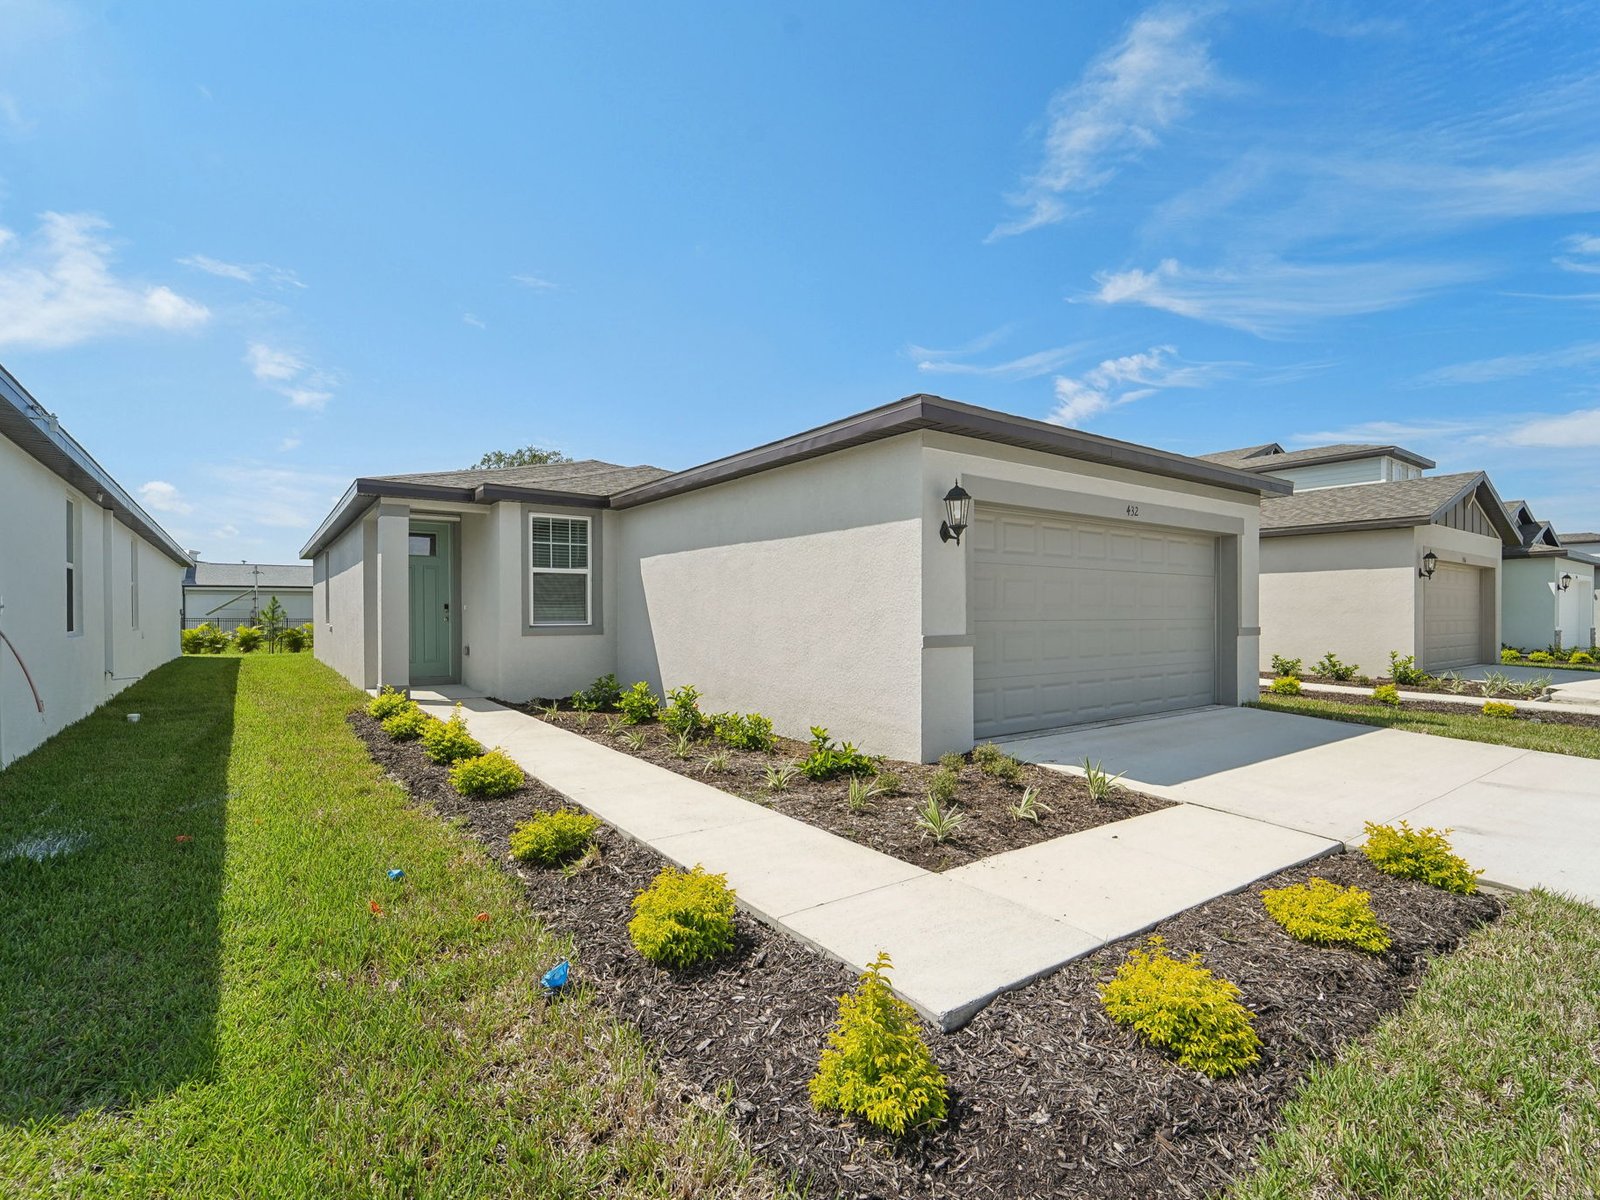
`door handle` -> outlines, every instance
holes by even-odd
[[[448,602],[443,605],[444,619],[447,623],[450,619],[450,606]]]

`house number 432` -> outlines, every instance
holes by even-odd
[[[1138,504],[1129,504],[1126,508],[1126,512],[1127,516],[1137,518],[1140,514],[1140,510]]]

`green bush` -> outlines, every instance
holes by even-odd
[[[933,1127],[947,1119],[947,1085],[918,1029],[913,1009],[892,994],[884,974],[893,967],[888,954],[880,952],[861,979],[856,991],[840,997],[838,1017],[808,1088],[813,1105],[820,1111],[837,1111],[864,1118],[868,1123],[898,1138],[911,1130]]]
[[[425,732],[430,723],[438,723],[428,716],[413,702],[407,700],[405,705],[381,721],[381,729],[395,741],[405,741],[416,740]]]
[[[618,705],[624,722],[628,724],[640,724],[655,721],[659,713],[660,702],[646,681],[638,681],[619,696]]]
[[[984,743],[974,748],[971,755],[972,761],[983,773],[1009,783],[1016,783],[1022,778],[1023,766],[1017,759],[1005,753],[995,743]]]
[[[698,864],[688,873],[669,866],[663,869],[648,888],[633,898],[632,905],[635,914],[628,927],[633,944],[648,962],[672,968],[690,967],[730,951],[734,944],[735,893],[727,887],[725,875],[707,873]]]
[[[1473,894],[1477,889],[1477,878],[1483,871],[1471,869],[1464,859],[1454,853],[1447,836],[1452,830],[1437,830],[1430,827],[1414,830],[1402,819],[1397,827],[1369,822],[1365,825],[1366,839],[1362,847],[1364,853],[1377,869],[1391,875],[1417,880],[1457,894]]]
[[[1357,887],[1342,887],[1324,879],[1315,877],[1304,884],[1262,890],[1262,902],[1270,917],[1295,939],[1320,944],[1345,945],[1380,954],[1391,946],[1391,939],[1379,923],[1371,907],[1370,893]]]
[[[1573,651],[1573,653],[1568,661],[1572,664],[1584,664],[1591,665],[1595,663],[1596,659],[1594,655],[1587,651]]]
[[[1285,675],[1274,679],[1269,687],[1269,692],[1276,695],[1300,695],[1302,691],[1301,681],[1297,677]]]
[[[1171,957],[1159,935],[1150,937],[1144,949],[1134,949],[1111,981],[1102,986],[1099,993],[1109,1016],[1118,1023],[1131,1026],[1155,1046],[1173,1053],[1180,1064],[1215,1078],[1239,1072],[1259,1060],[1259,1040],[1254,1031],[1250,1014],[1238,1000],[1239,988],[1205,968],[1196,953],[1184,961]]]
[[[1389,656],[1390,660],[1390,676],[1393,683],[1400,686],[1411,686],[1425,684],[1430,678],[1426,672],[1415,666],[1415,655],[1402,656],[1396,651],[1391,651]]]
[[[254,652],[262,645],[265,638],[263,630],[257,627],[245,625],[241,625],[234,631],[233,642],[236,648],[242,653],[248,654]]]
[[[614,711],[621,696],[621,690],[614,673],[597,678],[590,687],[573,693],[571,700],[572,707],[580,712]]]
[[[938,762],[941,769],[958,774],[967,762],[965,756],[954,752],[948,752],[939,757]]]
[[[668,704],[660,715],[661,723],[672,733],[679,736],[698,737],[705,731],[708,722],[698,705],[700,694],[696,687],[684,685],[668,691]]]
[[[369,716],[380,721],[406,708],[411,702],[405,694],[389,686],[385,687],[367,703],[366,711]]]
[[[1401,699],[1397,687],[1392,684],[1382,684],[1375,687],[1372,694],[1372,699],[1381,704],[1396,708],[1400,707]]]
[[[1288,658],[1275,654],[1271,658],[1271,664],[1274,675],[1281,678],[1285,677],[1298,678],[1302,667],[1302,659],[1296,658]]]
[[[280,651],[291,653],[300,653],[307,647],[309,640],[307,633],[308,626],[287,625],[278,633],[277,646]]]
[[[1500,660],[1502,664],[1514,664],[1518,662],[1522,656],[1520,650],[1514,648],[1506,647],[1500,651]]]
[[[1515,717],[1517,713],[1516,706],[1508,702],[1489,700],[1484,703],[1481,711],[1483,716],[1499,718]]]
[[[1544,664],[1550,664],[1556,661],[1554,655],[1547,651],[1541,650],[1537,650],[1527,654],[1527,661],[1531,663]]]
[[[740,749],[767,752],[771,751],[777,746],[771,720],[758,713],[741,714],[735,713],[724,713],[713,716],[711,723],[716,738],[725,744]]]
[[[1333,652],[1329,651],[1319,660],[1314,669],[1318,675],[1332,679],[1338,682],[1347,682],[1355,676],[1359,668],[1356,664],[1348,664],[1341,661]]]
[[[876,772],[876,760],[858,751],[849,741],[837,745],[829,738],[827,728],[812,727],[811,753],[801,762],[800,770],[810,778],[819,781],[830,779],[841,774],[872,774]]]
[[[520,861],[546,866],[558,866],[581,857],[589,846],[601,822],[593,816],[567,807],[554,812],[537,814],[529,820],[516,826],[510,835],[509,844],[512,857]]]
[[[228,635],[208,622],[191,629],[183,630],[180,635],[182,652],[192,654],[219,654],[228,648],[230,641]]]
[[[450,770],[450,782],[457,792],[466,797],[495,798],[511,794],[524,786],[525,777],[519,765],[498,748],[478,756],[459,760]]]
[[[927,796],[938,805],[948,805],[956,796],[960,785],[958,773],[946,767],[941,767],[931,778],[927,787]]]
[[[434,721],[424,729],[420,736],[422,747],[428,758],[436,763],[450,764],[462,759],[481,755],[485,748],[468,733],[460,705],[457,704],[447,722]]]

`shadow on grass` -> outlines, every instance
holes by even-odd
[[[28,1122],[98,1108],[120,1109],[210,1073],[219,987],[219,923],[229,765],[239,661],[186,658],[167,664],[0,773],[0,1122]]]

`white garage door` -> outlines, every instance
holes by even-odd
[[[1215,703],[1216,544],[1212,537],[1122,523],[985,507],[976,514],[972,534],[975,653],[975,734],[977,738],[1200,706]]]
[[[1441,562],[1423,588],[1424,620],[1424,638],[1423,669],[1432,672],[1475,665],[1483,660],[1482,633],[1482,606],[1479,568]]]

